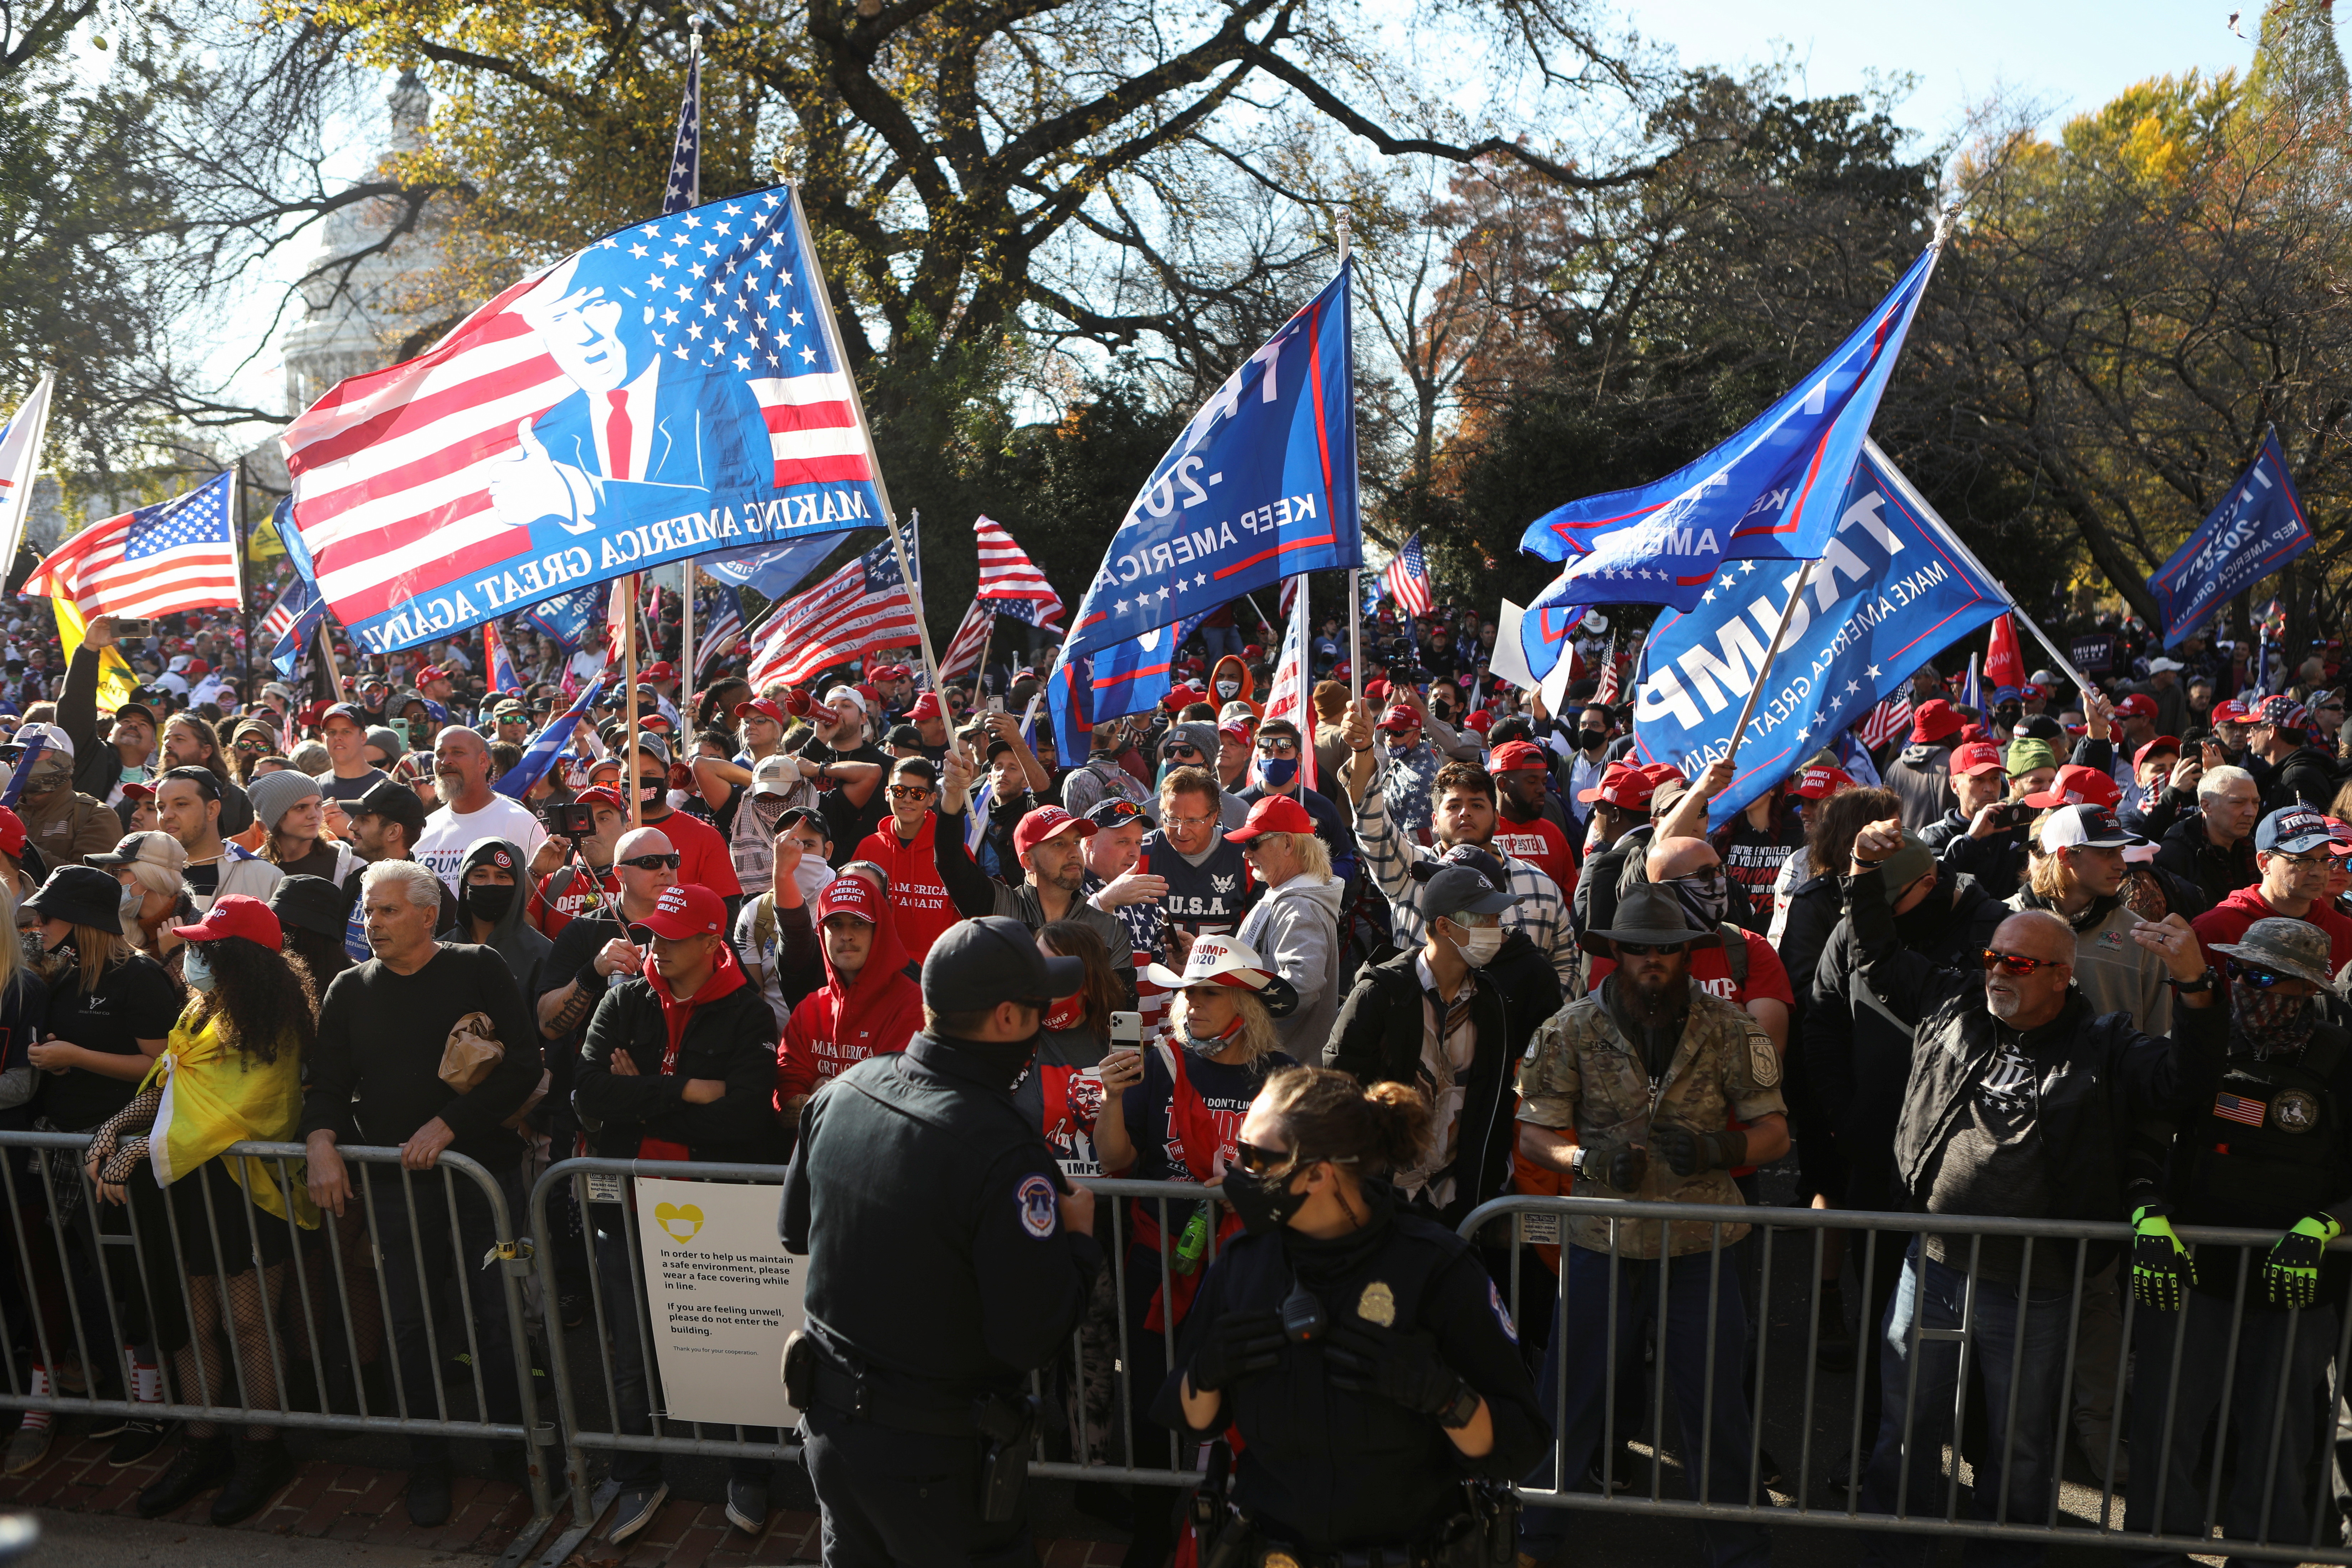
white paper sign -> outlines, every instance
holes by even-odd
[[[785,1427],[798,1420],[780,1381],[784,1340],[803,1324],[803,1259],[786,1252],[775,1228],[781,1186],[640,1178],[635,1183],[649,1321],[664,1395],[661,1407],[671,1419]]]
[[[1500,610],[1496,619],[1496,640],[1489,661],[1489,674],[1525,690],[1534,690],[1539,685],[1528,667],[1521,642],[1521,623],[1524,614],[1523,607],[1505,598],[1500,601]]]

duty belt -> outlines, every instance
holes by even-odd
[[[913,1432],[955,1437],[974,1437],[980,1434],[970,1400],[956,1402],[944,1398],[937,1403],[877,1388],[870,1378],[853,1375],[819,1358],[814,1371],[814,1393],[818,1403],[856,1418]]]

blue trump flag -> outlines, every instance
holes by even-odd
[[[2269,427],[2259,454],[2221,501],[2150,580],[2165,627],[2164,647],[2177,647],[2199,627],[2221,603],[2301,555],[2315,542],[2274,428]]]
[[[1156,627],[1136,638],[1072,660],[1066,658],[1057,662],[1047,681],[1047,712],[1052,721],[1056,744],[1065,765],[1079,766],[1088,754],[1087,731],[1093,723],[1154,709],[1174,686],[1173,669],[1178,651],[1203,617],[1192,615],[1171,627]]]
[[[1839,497],[1844,503],[1791,616],[1789,631],[1739,744],[1735,781],[1711,805],[1710,824],[1720,826],[1864,716],[1926,659],[2011,607],[2007,595],[1874,444],[1867,442]],[[1744,562],[1730,574],[1733,586],[1710,585],[1695,611],[1662,613],[1644,647],[1634,689],[1636,751],[1643,762],[1666,762],[1693,775],[1724,754],[1801,567]]]
[[[590,627],[604,620],[609,584],[599,584],[563,594],[529,607],[522,616],[526,623],[556,641],[568,651],[578,651]]]
[[[572,737],[578,721],[584,717],[599,692],[620,676],[617,670],[608,670],[606,676],[586,683],[571,708],[550,721],[529,743],[518,763],[492,784],[495,792],[520,801],[546,773],[561,750]]]
[[[1844,509],[1844,487],[1939,253],[1939,235],[1850,338],[1751,424],[1689,465],[1650,485],[1587,498],[1554,510],[1528,527],[1521,548],[1569,566],[1529,608],[1597,603],[1658,603],[1688,612],[1722,575],[1726,559],[1817,560]],[[1539,678],[1549,668],[1528,647],[1530,670]],[[1532,635],[1538,617],[1523,619],[1523,637]]]
[[[1356,477],[1349,264],[1343,264],[1333,280],[1230,376],[1197,412],[1132,502],[1073,621],[1064,658],[1093,654],[1305,572],[1361,566],[1362,548]]]
[[[825,536],[762,547],[757,550],[702,558],[698,563],[703,572],[734,587],[751,587],[772,602],[783,600],[828,558],[840,542],[836,537]]]

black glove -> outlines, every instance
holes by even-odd
[[[1651,1145],[1677,1176],[1687,1178],[1706,1170],[1730,1169],[1746,1162],[1747,1134],[1727,1130],[1702,1132],[1669,1123],[1657,1123],[1652,1128]]]
[[[1328,1380],[1334,1386],[1382,1398],[1415,1413],[1443,1418],[1460,1403],[1466,1384],[1441,1358],[1433,1343],[1421,1335],[1397,1332],[1350,1316],[1331,1329],[1324,1352],[1332,1367]]]
[[[1232,1386],[1276,1365],[1277,1352],[1286,1342],[1279,1317],[1272,1311],[1250,1313],[1230,1312],[1218,1319],[1192,1359],[1188,1374],[1194,1392],[1206,1393]]]
[[[1646,1174],[1647,1153],[1644,1149],[1627,1143],[1601,1141],[1581,1146],[1577,1169],[1617,1191],[1630,1193],[1638,1189]]]

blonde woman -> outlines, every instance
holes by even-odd
[[[1276,1026],[1283,1047],[1296,1057],[1318,1061],[1338,1015],[1340,953],[1338,935],[1346,885],[1334,874],[1329,851],[1304,805],[1292,795],[1267,795],[1252,805],[1244,826],[1225,835],[1239,845],[1255,875],[1267,890],[1244,918],[1237,933],[1241,941],[1261,954],[1297,994],[1296,1008]]]
[[[119,911],[126,938],[134,949],[168,966],[181,943],[171,928],[197,919],[194,904],[184,888],[186,849],[170,834],[156,830],[128,834],[109,853],[87,857],[86,864],[113,875],[122,889]]]

